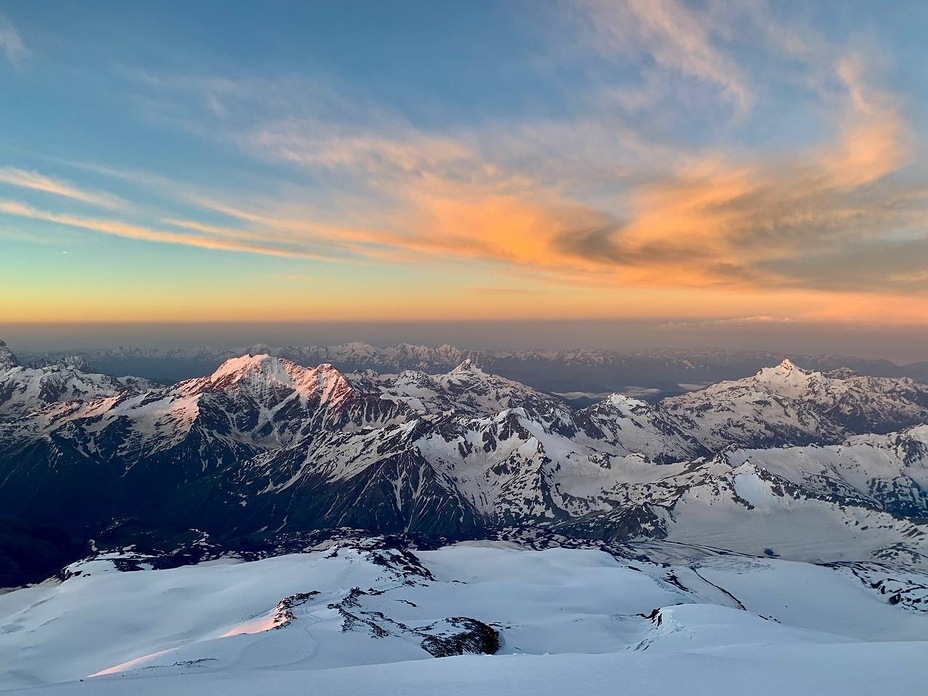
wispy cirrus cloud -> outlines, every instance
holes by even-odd
[[[270,243],[259,236],[246,231],[214,228],[207,234],[198,235],[174,232],[115,219],[95,218],[69,214],[60,214],[39,209],[18,201],[0,200],[0,214],[48,222],[104,234],[143,241],[181,245],[204,249],[256,254],[288,258],[335,260],[337,254],[311,251],[306,244],[294,249]]]
[[[108,193],[83,189],[70,182],[46,176],[37,172],[11,167],[0,167],[0,183],[19,188],[42,192],[109,209],[128,208],[128,202],[114,195]]]
[[[24,43],[12,22],[11,22],[0,13],[0,50],[10,63],[17,64],[29,57],[31,53]]]

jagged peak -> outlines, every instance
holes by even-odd
[[[452,374],[471,373],[477,375],[486,375],[487,373],[482,370],[473,359],[469,358],[463,360],[460,364],[451,371]]]
[[[19,361],[3,340],[0,340],[0,370],[7,370],[15,367],[19,367],[20,365]]]
[[[755,379],[763,381],[777,381],[802,382],[820,374],[813,371],[806,370],[795,365],[790,359],[786,358],[777,365],[773,367],[767,367],[763,368],[756,373]]]

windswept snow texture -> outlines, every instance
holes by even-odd
[[[895,573],[884,566],[824,566],[710,553],[684,566],[641,559],[661,546],[625,549],[635,561],[601,551],[557,548],[539,551],[504,543],[471,542],[432,551],[334,546],[316,552],[245,563],[230,559],[169,570],[151,570],[137,557],[134,572],[120,572],[115,566],[130,559],[100,556],[72,565],[64,582],[51,581],[0,596],[0,688],[9,693],[48,694],[313,694],[507,693],[540,696],[569,693],[702,694],[923,694],[923,667],[928,648],[928,606],[923,604],[928,577]],[[905,605],[883,590],[889,585],[919,601]]]

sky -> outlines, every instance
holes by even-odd
[[[708,0],[549,0],[236,2],[231,0],[156,3],[5,0],[0,5],[0,333],[6,328],[176,323],[347,322],[407,325],[417,322],[651,322],[653,326],[709,326],[723,341],[732,327],[758,326],[762,334],[804,326],[837,338],[853,330],[909,337],[928,321],[928,178],[922,133],[928,133],[927,4],[923,2]]]

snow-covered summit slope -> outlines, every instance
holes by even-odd
[[[316,552],[243,563],[231,559],[169,570],[149,570],[143,558],[95,557],[71,566],[65,582],[50,582],[0,596],[0,690],[28,694],[281,693],[472,693],[476,687],[489,693],[555,694],[579,689],[592,694],[614,693],[617,676],[637,693],[731,693],[749,686],[757,694],[919,694],[928,623],[925,608],[891,600],[906,593],[914,598],[928,578],[872,566],[829,567],[718,555],[687,566],[653,562],[634,549],[635,561],[593,550],[559,549],[536,551],[510,544],[475,542],[428,551],[334,546]]]

